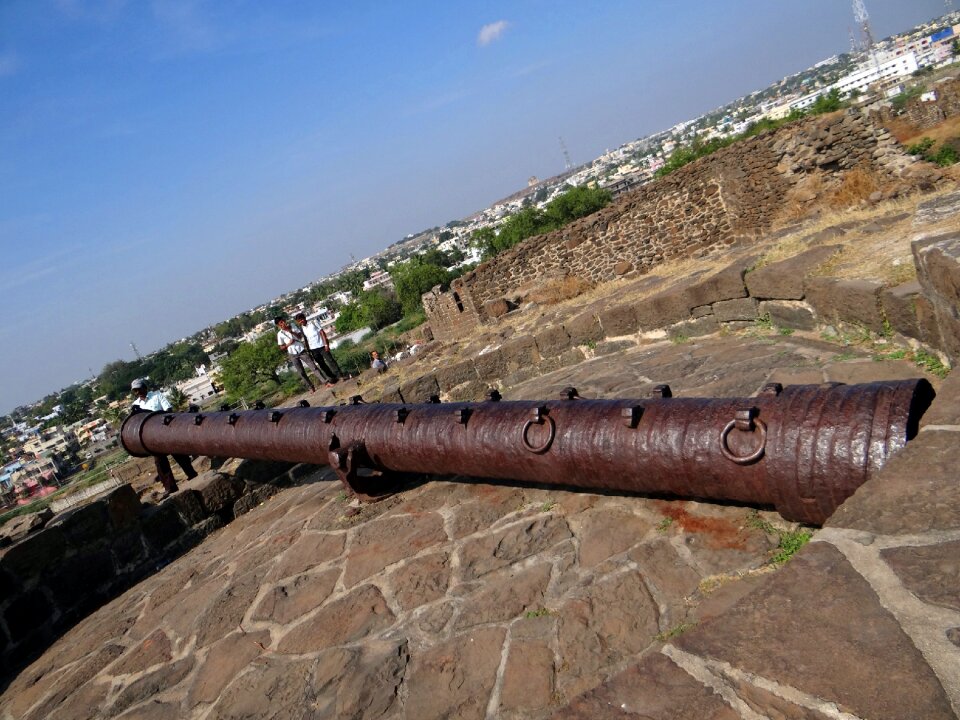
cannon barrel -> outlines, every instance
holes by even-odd
[[[328,407],[299,407],[211,413],[136,413],[121,426],[121,443],[131,455],[183,454],[331,464],[343,481],[365,500],[378,494],[392,473],[459,475],[557,484],[592,489],[661,494],[773,506],[787,519],[819,525],[917,432],[920,417],[933,399],[933,389],[925,379],[853,385],[768,385],[754,398],[673,398],[667,386],[659,386],[654,398],[585,400],[569,387],[562,399],[549,401],[500,401],[410,404],[360,403]]]

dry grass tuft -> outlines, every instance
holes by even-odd
[[[825,203],[829,208],[840,209],[854,207],[869,199],[870,195],[879,190],[881,186],[879,179],[875,173],[863,167],[856,167],[845,174],[839,185],[826,199]]]
[[[528,299],[541,305],[550,305],[574,298],[592,289],[594,285],[588,281],[573,275],[567,275],[563,277],[548,280],[529,293]]]
[[[824,191],[824,179],[822,173],[815,173],[804,178],[793,188],[786,193],[784,206],[774,224],[780,226],[794,223],[810,216],[812,212],[820,208],[820,203],[816,201]]]
[[[950,139],[960,136],[960,116],[954,116],[931,128],[920,130],[907,124],[902,128],[897,128],[903,132],[903,138],[899,133],[891,131],[903,145],[907,146],[915,143],[925,137],[931,138],[938,144]]]

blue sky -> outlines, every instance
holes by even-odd
[[[0,0],[0,394],[0,413],[96,373],[112,359],[132,359],[131,341],[144,353],[289,291],[419,230],[470,214],[519,189],[530,175],[548,177],[564,169],[558,137],[563,136],[574,163],[588,161],[606,149],[688,119],[847,49],[852,13],[847,0],[608,0],[602,3],[536,0],[474,3],[197,0]],[[883,37],[943,13],[943,0],[867,0],[876,36]]]

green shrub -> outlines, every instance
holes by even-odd
[[[917,156],[922,156],[926,154],[935,143],[934,139],[927,137],[925,137],[916,143],[907,146],[906,151],[909,154]]]

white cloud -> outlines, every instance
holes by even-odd
[[[477,39],[477,44],[482,47],[487,45],[499,39],[510,26],[509,22],[505,20],[499,20],[499,21],[485,25],[480,30]]]

